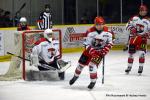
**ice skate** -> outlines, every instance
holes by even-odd
[[[60,67],[59,71],[62,72],[66,71],[70,66],[71,68],[71,61],[66,62],[62,60],[59,60],[58,63],[59,68]]]
[[[89,89],[93,89],[96,83],[97,82],[91,82],[88,86]]]
[[[77,76],[74,76],[69,82],[70,85],[73,85],[78,78]]]
[[[126,70],[125,71],[128,75],[129,73],[130,72],[132,67],[128,66]]]
[[[65,78],[65,72],[60,72],[62,73],[58,73],[60,80],[64,80]]]
[[[138,72],[140,76],[141,75],[143,71],[143,66],[139,66]]]

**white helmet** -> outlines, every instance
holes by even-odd
[[[53,36],[53,32],[52,29],[46,29],[44,32],[44,38],[49,39],[47,40],[52,41]]]
[[[27,19],[25,17],[21,17],[19,21],[22,22],[27,22]]]

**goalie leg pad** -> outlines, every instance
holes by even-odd
[[[40,71],[40,80],[45,80],[49,81],[54,80],[60,80],[58,74],[58,73],[55,69],[55,71],[50,70],[48,71]]]
[[[60,80],[58,74],[58,72],[56,71],[50,71],[52,70],[44,71],[40,71],[30,70],[26,72],[26,80],[29,81],[37,81],[48,80],[46,81],[55,80]]]
[[[40,80],[40,75],[39,71],[30,70],[26,72],[26,80],[29,81],[33,81]]]
[[[30,61],[31,59],[30,63],[31,65],[38,66],[39,64],[39,62],[38,55],[35,55],[31,54],[30,57]]]

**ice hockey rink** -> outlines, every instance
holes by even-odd
[[[126,75],[124,71],[126,69],[127,65],[127,60],[128,54],[127,52],[119,51],[112,51],[106,56],[105,63],[105,82],[106,83],[102,84],[102,65],[99,66],[98,73],[98,77],[97,83],[94,89],[93,90],[89,90],[88,91],[87,86],[90,82],[88,70],[88,67],[85,67],[80,77],[72,87],[68,84],[70,79],[72,78],[77,64],[77,62],[81,54],[81,52],[77,53],[67,53],[63,54],[63,59],[66,60],[71,60],[72,64],[72,67],[67,70],[66,73],[66,79],[63,81],[26,81],[22,80],[12,81],[0,81],[0,100],[150,100],[150,53],[148,52],[146,56],[146,62],[144,67],[144,71],[140,77],[137,72],[138,70],[138,52],[135,56],[135,62],[132,70],[130,74]],[[8,68],[9,64],[9,62],[0,62],[0,73],[2,74],[6,72]]]

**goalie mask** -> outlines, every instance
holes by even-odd
[[[44,32],[44,38],[49,39],[47,40],[52,41],[53,36],[53,32],[52,29],[46,29]]]

